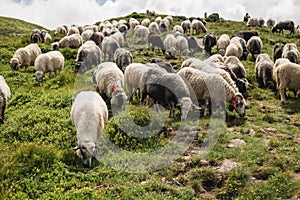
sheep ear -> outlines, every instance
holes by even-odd
[[[201,111],[202,109],[202,108],[194,104],[192,106],[193,110]]]

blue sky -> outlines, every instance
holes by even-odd
[[[300,0],[79,0],[5,0],[1,0],[0,15],[5,16],[18,18],[41,25],[49,29],[54,29],[58,26],[64,24],[70,25],[72,24],[85,25],[108,19],[114,17],[124,16],[133,12],[144,12],[147,10],[153,10],[158,13],[174,15],[197,16],[203,17],[205,12],[209,13],[218,12],[222,18],[233,20],[242,20],[243,15],[247,12],[253,17],[263,17],[264,19],[273,18],[277,21],[289,19],[294,20],[296,24],[300,24],[300,15],[298,14],[300,9]]]

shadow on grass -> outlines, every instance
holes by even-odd
[[[226,121],[227,127],[240,126],[244,125],[246,123],[247,119],[246,117],[239,117],[235,115],[231,115],[227,114],[226,117]]]
[[[286,110],[285,111],[286,113],[292,115],[290,114],[295,114],[300,113],[300,100],[299,98],[297,99],[289,99],[287,103],[282,105],[282,108]]]

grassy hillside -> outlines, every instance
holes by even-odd
[[[4,76],[11,89],[12,96],[7,105],[5,124],[0,125],[0,199],[173,199],[288,199],[300,195],[300,101],[288,92],[289,97],[287,105],[280,104],[279,96],[268,90],[259,89],[255,80],[254,65],[249,56],[243,63],[247,70],[247,78],[253,85],[248,92],[248,108],[245,118],[239,118],[235,112],[229,112],[226,121],[219,118],[200,117],[199,123],[195,117],[188,124],[182,123],[177,119],[166,119],[167,112],[151,118],[148,107],[140,107],[136,100],[128,106],[128,111],[110,119],[105,128],[105,135],[116,149],[107,149],[107,144],[102,150],[98,161],[94,161],[92,168],[84,168],[82,163],[72,148],[77,145],[76,131],[70,120],[70,112],[74,94],[86,87],[90,89],[92,69],[82,76],[74,74],[74,61],[78,50],[60,49],[66,59],[65,66],[61,74],[51,79],[47,75],[42,86],[37,86],[33,75],[35,70],[32,65],[28,70],[12,71],[8,64],[15,50],[30,43],[29,38],[32,27],[26,25],[22,36],[11,35],[9,31],[0,37],[0,75]],[[161,52],[148,50],[145,44],[137,43],[129,31],[125,46],[134,54],[134,62],[148,63],[154,56],[164,58]],[[296,35],[274,35],[267,27],[257,28],[264,44],[263,52],[272,55],[273,45],[277,42],[295,42],[300,47],[300,37]],[[226,21],[222,23],[207,23],[207,29],[219,36],[224,33],[231,35],[236,31],[250,29],[240,22]],[[188,149],[172,142],[187,133],[194,134]],[[164,127],[160,130],[145,130],[141,127],[147,125],[151,122],[162,123]],[[208,142],[218,135],[216,143],[205,155],[202,146]],[[148,16],[152,21],[156,16],[136,13],[125,18],[135,17],[139,20]],[[185,57],[176,57],[171,63],[179,68]],[[38,44],[44,53],[50,50],[50,44]],[[186,17],[174,17],[174,25],[179,24]],[[176,151],[180,152],[181,148],[185,151],[178,156],[173,156]],[[130,127],[131,119],[140,126]],[[155,167],[150,169],[142,163],[148,163]],[[240,145],[234,146],[235,141],[243,141]],[[0,31],[4,27],[0,23]],[[201,38],[203,34],[194,36]],[[198,57],[206,57],[200,53]],[[55,36],[57,41],[61,36]],[[213,53],[218,52],[213,47]]]
[[[0,16],[0,35],[6,36],[7,35],[14,35],[25,34],[32,33],[30,32],[34,29],[46,29],[41,26],[27,22],[22,20],[6,17]]]

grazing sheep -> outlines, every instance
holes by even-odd
[[[160,22],[159,27],[160,32],[167,32],[169,28],[170,24],[170,21],[166,18],[165,18]]]
[[[67,34],[68,36],[74,34],[80,34],[80,32],[78,28],[79,27],[73,26],[69,29],[69,30]]]
[[[157,47],[162,50],[163,54],[165,54],[165,48],[162,40],[159,34],[155,32],[150,32],[148,36],[148,49],[150,48],[150,44],[152,44],[152,48],[153,52],[156,46]]]
[[[289,59],[290,61],[294,63],[298,63],[300,55],[299,50],[298,52],[297,45],[294,43],[289,43],[284,45],[282,53],[282,57],[285,58]]]
[[[119,41],[116,41],[113,37],[109,36],[106,37],[105,36],[102,42],[102,49],[104,57],[104,61],[106,61],[106,54],[108,54],[108,61],[111,61],[113,58],[113,56],[115,52],[119,47],[120,49],[120,46],[118,42]]]
[[[263,44],[261,38],[257,36],[252,36],[254,37],[251,37],[249,41],[247,43],[247,47],[248,51],[252,54],[252,59],[255,60],[260,53],[261,55],[261,52],[263,48]]]
[[[191,24],[191,25],[192,30],[194,30],[196,34],[200,34],[200,32],[206,33],[207,31],[206,27],[205,26],[200,20],[194,19]]]
[[[211,55],[211,51],[212,47],[216,45],[217,41],[216,37],[214,33],[210,33],[206,34],[203,38],[203,44],[207,53],[210,55]]]
[[[134,32],[134,36],[137,38],[141,38],[144,42],[148,37],[150,32],[148,28],[140,25],[139,25],[135,27]]]
[[[176,34],[174,33],[178,32],[182,34],[184,34],[184,30],[183,30],[182,26],[178,25],[175,25],[173,28],[173,33]]]
[[[226,81],[218,74],[212,74],[208,73],[192,68],[187,67],[182,69],[177,73],[186,80],[192,88],[196,96],[199,101],[203,100],[205,101],[204,110],[204,115],[207,115],[209,112],[209,102],[211,101],[219,105],[224,105],[224,101],[230,102],[230,110],[235,109],[241,118],[245,115],[246,102],[242,94],[238,92],[229,85],[227,81]]]
[[[83,43],[82,37],[78,34],[71,34],[73,35],[63,37],[59,42],[55,42],[51,44],[52,48],[52,50],[56,50],[56,51],[60,48],[71,48],[76,49],[80,47]]]
[[[185,34],[187,35],[182,35],[187,39],[188,43],[188,48],[191,52],[193,50],[194,52],[198,52],[202,51],[202,49],[198,43],[196,38],[193,36],[189,34]]]
[[[122,33],[118,31],[114,33],[110,36],[113,38],[118,42],[120,47],[122,47],[124,43],[124,37]]]
[[[35,74],[36,80],[39,85],[43,82],[43,79],[45,75],[45,73],[49,72],[49,78],[52,78],[52,73],[53,71],[56,75],[60,73],[64,66],[64,56],[58,51],[52,51],[39,55],[35,61],[34,65],[36,70]]]
[[[273,52],[273,60],[274,62],[278,59],[282,57],[282,56],[284,45],[283,43],[277,43],[274,45]]]
[[[42,39],[43,43],[49,43],[53,40],[52,39],[51,35],[47,32],[46,32]]]
[[[242,79],[246,79],[246,70],[243,64],[242,63],[237,57],[233,56],[230,56],[225,59],[224,64],[230,68],[236,76],[237,78]]]
[[[36,44],[30,44],[23,48],[19,48],[14,54],[10,61],[10,65],[12,70],[18,70],[23,67],[25,67],[26,72],[28,70],[26,69],[30,66],[34,65],[34,63],[37,57],[42,53],[40,47]]]
[[[245,25],[250,26],[256,27],[254,26],[259,26],[259,19],[257,18],[249,18],[247,24]]]
[[[89,40],[90,40],[90,39],[92,36],[94,32],[94,31],[90,29],[86,29],[86,31],[85,29],[81,35],[83,43]]]
[[[263,27],[265,24],[265,20],[261,17],[259,18],[258,19],[258,25],[259,27]]]
[[[184,34],[189,33],[190,33],[192,26],[191,21],[190,20],[186,20],[181,23],[181,24]]]
[[[180,55],[186,56],[191,53],[189,49],[188,43],[187,39],[183,36],[180,35],[176,37],[176,48],[180,53]]]
[[[243,48],[239,39],[240,38],[234,37],[230,40],[230,42],[226,49],[225,54],[226,57],[231,56],[236,56],[237,58],[241,58],[243,54]]]
[[[207,57],[206,61],[216,63],[223,64],[224,62],[224,57],[220,54],[215,54],[211,55],[208,59]]]
[[[154,63],[158,65],[160,67],[164,69],[169,73],[175,73],[175,71],[173,67],[170,63],[163,60],[164,59],[157,58],[153,58],[150,62],[150,63]]]
[[[97,46],[99,46],[101,49],[101,44],[104,38],[104,34],[101,32],[94,32],[90,39],[91,40],[95,42]]]
[[[84,43],[78,50],[77,56],[75,62],[75,70],[81,74],[85,73],[88,70],[96,66],[101,63],[101,57],[102,53],[100,48],[96,45],[94,41],[88,41]]]
[[[226,34],[222,34],[217,41],[217,50],[220,55],[224,56],[226,51],[226,49],[230,42],[230,39],[228,35]]]
[[[58,26],[55,31],[55,34],[58,34],[67,35],[67,31],[68,32],[66,28],[62,26]]]
[[[151,22],[149,26],[150,27],[148,27],[150,32],[156,32],[157,34],[161,34],[160,33],[159,25],[155,22]]]
[[[97,92],[102,96],[104,100],[110,103],[110,105],[117,109],[124,110],[127,99],[127,97],[124,91],[124,75],[123,73],[115,63],[111,62],[105,62],[98,65],[95,70],[93,76],[97,86]]]
[[[37,29],[33,29],[35,30],[32,30],[32,32],[30,36],[30,39],[32,43],[37,43],[42,42],[41,31]]]
[[[285,20],[287,21],[281,21],[276,24],[272,29],[272,33],[278,33],[278,32],[283,34],[283,30],[289,30],[291,35],[293,33],[294,33],[295,26],[294,22],[290,20]]]
[[[275,69],[273,71],[279,66],[285,63],[289,63],[291,61],[289,59],[285,58],[280,58],[276,60],[273,68]]]
[[[273,62],[270,58],[268,54],[260,54],[257,58],[255,67],[256,79],[258,83],[260,88],[268,88],[274,90],[275,90],[275,84],[273,78],[273,72],[274,64]]]
[[[175,34],[167,34],[163,42],[164,45],[166,50],[169,54],[170,57],[173,58],[175,57],[176,51],[176,39],[174,35]]]
[[[274,27],[275,23],[275,20],[270,18],[266,21],[266,25],[269,27]]]
[[[147,95],[153,99],[157,109],[159,112],[158,104],[165,106],[171,106],[169,117],[174,118],[175,116],[175,106],[180,108],[181,114],[181,120],[187,119],[188,112],[193,109],[193,104],[191,99],[189,90],[186,84],[182,78],[178,74],[170,73],[165,73],[161,74],[157,69],[149,68],[143,75],[141,79],[143,86],[142,92],[141,103],[145,99]]]
[[[163,19],[159,16],[157,17],[156,17],[154,21],[158,24],[160,24],[160,23],[162,20]]]
[[[124,40],[126,40],[126,36],[128,31],[128,29],[127,25],[123,24],[119,24],[117,27],[118,29],[122,34],[124,38]]]
[[[133,30],[134,30],[137,25],[140,25],[139,21],[134,18],[130,18],[129,21],[130,29]]]
[[[285,91],[286,89],[293,90],[299,90],[300,88],[300,65],[293,63],[289,62],[280,65],[276,68],[274,70],[274,76],[276,81],[277,87],[277,88],[279,91],[282,103],[287,103]]]
[[[133,62],[133,57],[130,51],[123,48],[119,48],[115,51],[114,56],[114,61],[120,69],[124,72],[127,66]]]
[[[92,158],[96,158],[99,147],[97,143],[99,142],[101,135],[104,131],[105,125],[108,120],[108,109],[106,104],[102,98],[98,93],[91,91],[81,91],[76,97],[72,105],[70,114],[72,123],[76,126],[77,142],[77,146],[73,148],[81,159],[85,167],[91,167],[92,162]]]
[[[244,30],[246,31],[241,31],[237,32],[234,34],[233,35],[231,38],[236,37],[238,37],[243,38],[247,43],[249,39],[253,36],[258,36],[258,32],[255,30]]]
[[[3,76],[0,75],[0,124],[3,124],[5,122],[5,118],[4,114],[6,107],[7,103],[11,96],[11,92],[9,87],[6,82]]]
[[[150,23],[151,23],[149,19],[147,18],[146,18],[142,20],[141,25],[147,27],[149,27]]]

